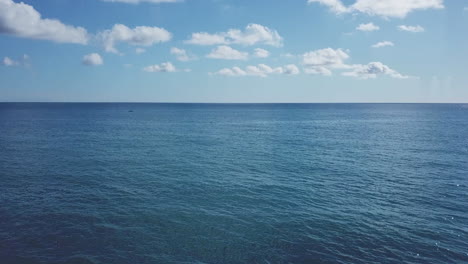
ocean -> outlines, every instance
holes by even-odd
[[[0,103],[0,263],[90,263],[99,264],[211,263],[468,263],[468,106],[460,104],[182,104],[72,103]]]

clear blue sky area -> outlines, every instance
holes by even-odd
[[[141,102],[468,102],[468,1],[464,0],[189,0],[35,0],[0,0],[0,101]]]

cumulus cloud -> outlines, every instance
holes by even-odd
[[[174,65],[170,62],[165,62],[158,65],[151,65],[144,68],[143,70],[147,72],[176,72],[177,70]]]
[[[249,57],[247,52],[242,52],[225,45],[221,45],[223,46],[219,46],[211,51],[206,57],[209,58],[215,59],[236,60],[245,60]]]
[[[176,47],[172,47],[170,51],[170,53],[176,56],[177,60],[182,61],[188,61],[196,59],[196,57],[188,54],[186,50],[177,48]]]
[[[101,65],[103,64],[103,60],[101,56],[97,53],[90,53],[92,54],[88,54],[83,57],[82,62],[84,65],[91,66],[96,66]]]
[[[225,32],[216,33],[212,34],[204,32],[193,33],[190,39],[186,41],[186,43],[198,45],[208,45],[237,44],[242,45],[249,46],[257,44],[261,44],[275,46],[281,46],[283,41],[282,37],[279,34],[276,30],[269,29],[268,27],[257,24],[248,24],[244,30],[235,29],[231,29]]]
[[[338,14],[349,12],[349,8],[344,5],[341,1],[342,0],[308,0],[308,2],[309,4],[317,2],[330,8],[331,11]]]
[[[296,75],[300,73],[300,71],[298,67],[297,66],[293,64],[290,64],[283,67],[283,74],[290,75]]]
[[[353,65],[351,71],[343,72],[342,75],[347,76],[354,77],[360,79],[372,79],[377,77],[377,75],[387,75],[393,78],[402,79],[406,79],[410,76],[403,75],[394,70],[380,62],[372,62],[366,65]]]
[[[444,8],[444,0],[356,0],[353,5],[345,6],[341,0],[308,0],[308,4],[314,3],[318,3],[328,7],[333,12],[337,14],[352,13],[363,13],[371,15],[386,17],[390,17],[403,18],[413,11],[431,9],[440,9]]]
[[[156,43],[167,42],[172,38],[172,34],[166,30],[158,27],[138,26],[132,29],[124,25],[120,24],[115,24],[112,29],[106,30],[102,32],[98,33],[97,38],[99,42],[104,46],[105,51],[109,52],[118,53],[118,50],[114,47],[120,42],[124,42],[132,45],[143,46],[150,46]]]
[[[145,2],[149,3],[153,3],[157,4],[162,3],[170,3],[181,2],[181,0],[102,0],[100,1],[109,2],[115,2],[132,4],[136,4]]]
[[[308,74],[314,74],[318,75],[331,76],[334,70],[346,71],[341,75],[363,79],[375,78],[379,75],[387,75],[394,78],[404,79],[409,77],[399,73],[380,62],[372,62],[366,65],[358,64],[346,64],[346,62],[350,57],[346,52],[341,49],[337,49],[325,48],[327,49],[322,49],[305,53],[303,56],[302,64],[304,65],[304,72]]]
[[[25,54],[22,57],[16,60],[9,57],[4,57],[3,61],[2,62],[4,66],[10,67],[21,66],[26,66],[24,67],[30,66],[29,60],[29,56]]]
[[[376,31],[380,29],[380,27],[375,25],[372,23],[368,23],[366,24],[360,24],[356,29],[360,31],[370,32],[372,31]]]
[[[88,34],[85,28],[66,25],[56,19],[50,19],[42,18],[40,13],[31,6],[22,2],[16,3],[11,0],[0,0],[0,33],[12,35],[19,37],[35,39],[48,40],[60,43],[64,43],[87,44],[88,40]]]
[[[228,68],[224,68],[212,74],[217,75],[236,77],[237,76],[247,76],[266,77],[269,75],[276,74],[295,75],[300,73],[299,68],[295,65],[292,64],[281,67],[277,67],[273,68],[265,64],[259,64],[256,66],[251,66],[253,65],[248,66],[243,69],[236,67]]]
[[[261,58],[265,58],[269,57],[270,54],[269,51],[265,50],[266,49],[256,48],[253,53],[254,57]]]
[[[347,68],[345,61],[350,57],[346,52],[341,49],[326,48],[305,53],[302,57],[302,63],[304,66],[304,71],[309,74],[315,74],[328,75],[326,76],[332,75],[331,69]]]
[[[175,67],[171,62],[164,62],[164,63],[153,65],[148,66],[143,68],[143,71],[150,72],[161,72],[165,73],[182,72],[188,72],[192,71],[190,69],[186,69],[180,70]]]
[[[398,29],[401,31],[405,31],[415,33],[423,32],[426,30],[422,27],[418,25],[416,26],[399,25],[401,26],[398,26]]]
[[[210,34],[206,32],[199,32],[197,33],[192,33],[191,39],[187,40],[186,43],[198,45],[210,45],[227,44],[227,42],[224,36],[215,34]]]
[[[389,46],[394,46],[394,43],[389,41],[381,41],[383,42],[379,42],[371,46],[374,48],[379,48]]]

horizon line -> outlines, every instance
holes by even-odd
[[[189,102],[191,101],[183,102],[176,102],[178,101],[170,102],[160,102],[128,101],[0,101],[1,104],[12,103],[61,103],[80,104],[78,103],[87,104],[126,104],[124,103],[131,104],[468,104],[468,102]]]

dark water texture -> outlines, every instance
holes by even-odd
[[[468,107],[464,105],[423,104],[61,104],[2,103],[0,107],[0,263],[100,263],[104,264],[189,263],[468,263]]]

